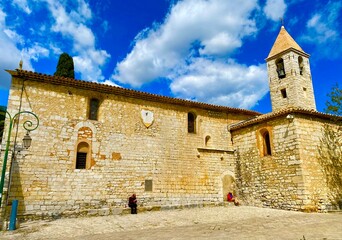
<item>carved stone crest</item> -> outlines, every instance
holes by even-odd
[[[153,124],[154,119],[154,115],[152,111],[146,110],[142,109],[144,110],[141,110],[141,117],[143,122],[147,129],[148,128]]]

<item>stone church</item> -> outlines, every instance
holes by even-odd
[[[33,138],[31,148],[14,151],[8,163],[2,204],[8,207],[13,199],[19,200],[18,215],[23,218],[34,218],[64,216],[119,214],[127,209],[127,199],[133,193],[137,193],[139,210],[151,210],[224,204],[228,192],[233,192],[244,205],[300,211],[326,211],[336,205],[336,189],[329,187],[329,183],[320,161],[322,157],[322,141],[325,124],[334,127],[334,118],[342,118],[316,111],[315,101],[310,70],[309,57],[282,26],[266,61],[271,98],[272,113],[264,114],[248,110],[166,97],[97,83],[47,75],[18,69],[8,71],[12,78],[8,108],[11,115],[21,111],[31,111],[39,117],[39,126],[28,134]],[[19,143],[27,132],[21,125],[28,120],[37,126],[37,121],[28,114],[22,113],[14,122],[11,144],[15,141]],[[6,125],[2,145],[8,134]]]

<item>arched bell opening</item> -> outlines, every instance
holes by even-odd
[[[300,75],[303,75],[304,71],[304,64],[303,59],[300,55],[298,58],[299,70]]]
[[[279,78],[285,78],[286,76],[285,71],[284,62],[282,58],[281,58],[277,60],[276,63],[277,69],[277,73]]]

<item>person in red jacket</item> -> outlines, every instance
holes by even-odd
[[[137,203],[136,194],[132,194],[131,198],[130,196],[129,199],[128,205],[131,209],[131,214],[137,214]]]
[[[239,205],[239,203],[236,197],[230,192],[227,194],[227,201],[230,202],[234,202],[234,205],[237,206]]]

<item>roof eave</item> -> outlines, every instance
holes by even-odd
[[[23,70],[15,69],[17,70],[5,70],[14,77],[38,82],[42,82],[57,85],[61,85],[74,87],[83,89],[88,90],[112,94],[133,98],[169,104],[174,104],[189,107],[218,111],[229,113],[238,113],[246,115],[255,116],[260,116],[261,113],[254,111],[224,106],[215,105],[206,103],[198,102],[176,98],[168,97],[160,95],[143,92],[114,86],[81,80],[77,80],[72,78],[60,77],[54,76]]]
[[[300,55],[304,56],[308,58],[310,57],[310,55],[302,51],[296,49],[292,47],[291,48],[284,50],[274,55],[270,56],[268,56],[265,60],[265,61],[269,61],[273,59],[275,59],[282,55],[291,51],[295,52]]]
[[[238,130],[242,128],[249,127],[256,124],[267,121],[277,118],[286,116],[290,114],[300,114],[323,119],[328,119],[332,121],[336,120],[337,119],[342,121],[342,116],[335,115],[324,113],[319,112],[312,110],[298,108],[292,109],[294,108],[289,108],[291,109],[286,109],[273,113],[262,115],[255,118],[253,118],[249,120],[240,122],[230,126],[230,130],[233,131]]]

